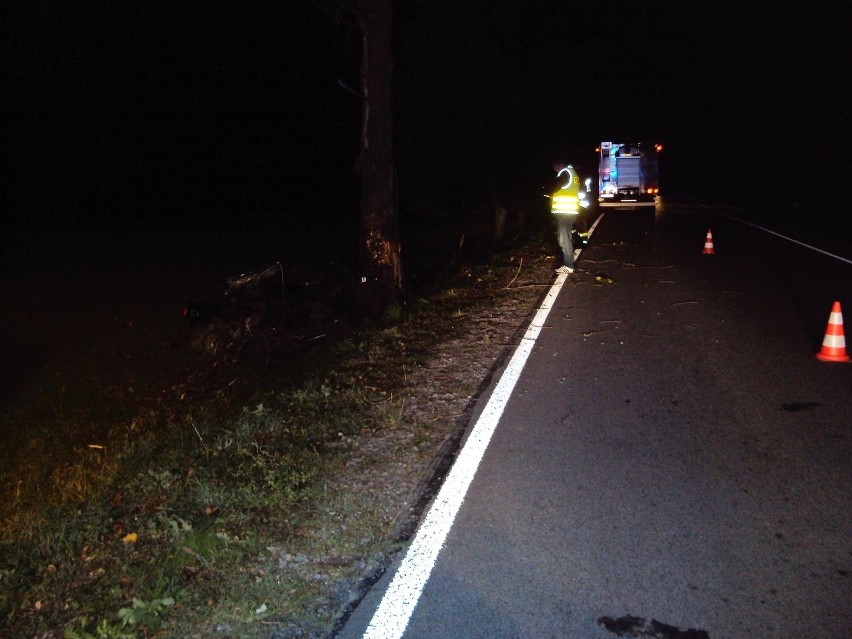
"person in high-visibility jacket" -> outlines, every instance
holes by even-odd
[[[575,264],[572,237],[573,226],[579,215],[580,209],[589,206],[586,190],[582,188],[579,176],[571,164],[563,166],[554,166],[557,170],[557,188],[551,197],[551,213],[556,216],[558,241],[563,253],[564,264],[556,271],[570,273],[574,271]]]

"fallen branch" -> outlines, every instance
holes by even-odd
[[[513,287],[510,290],[508,287],[502,290],[510,291],[514,291],[529,288],[541,288],[548,287],[548,288],[552,286],[552,284],[530,284],[526,285],[521,285]]]
[[[517,278],[520,272],[523,265],[523,259],[521,256],[519,265],[515,275],[505,287],[506,289],[510,288],[512,284]]]

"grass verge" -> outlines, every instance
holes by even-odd
[[[552,276],[549,240],[538,237],[516,251],[500,254],[486,264],[463,268],[441,293],[389,313],[384,324],[312,350],[298,375],[269,366],[259,370],[229,369],[216,390],[188,406],[161,399],[131,417],[109,412],[114,422],[91,427],[70,424],[61,454],[39,457],[51,435],[41,431],[39,445],[23,437],[15,462],[0,471],[3,495],[0,552],[0,636],[86,639],[149,636],[216,637],[328,637],[368,575],[375,573],[398,547],[394,534],[443,441],[462,425],[465,406]],[[85,394],[63,400],[63,415],[90,415],[73,407],[92,399]]]

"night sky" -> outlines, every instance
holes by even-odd
[[[3,242],[5,268],[42,253],[69,252],[185,241],[227,242],[237,228],[246,233],[287,235],[294,228],[331,222],[342,233],[357,227],[358,179],[353,169],[359,152],[360,100],[339,84],[359,90],[359,35],[337,26],[305,0],[192,3],[69,3],[56,1],[7,3],[3,14]],[[666,190],[709,194],[732,202],[769,188],[774,200],[794,191],[841,188],[850,169],[847,88],[850,83],[849,10],[846,5],[748,3],[747,10],[730,3],[604,3],[417,0],[395,3],[394,143],[403,217],[437,207],[453,214],[477,205],[496,182],[507,198],[520,197],[546,182],[556,156],[594,171],[594,147],[602,140],[641,139],[666,144],[661,180]]]

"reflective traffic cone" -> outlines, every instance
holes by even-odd
[[[714,254],[714,248],[712,235],[711,230],[708,229],[703,250],[703,254]]]
[[[841,305],[839,301],[835,301],[832,308],[821,349],[815,356],[822,361],[841,362],[848,362],[852,361],[846,352]]]

